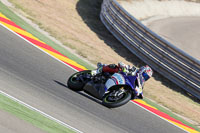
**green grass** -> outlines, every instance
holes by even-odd
[[[69,50],[64,49],[48,38],[36,30],[24,21],[10,10],[4,5],[0,2],[0,12],[2,13],[18,25],[41,40],[49,45],[53,48],[59,51],[59,52],[80,64],[84,66],[88,69],[94,69],[94,68],[77,57],[68,51]],[[153,106],[157,108],[162,112],[163,112],[176,119],[191,127],[192,127],[198,131],[200,131],[200,129],[193,125],[189,123],[182,119],[183,118],[178,117],[171,112],[165,109],[149,100],[145,98],[144,101]],[[26,114],[28,112],[21,112],[22,110],[17,111],[16,105],[17,106],[19,106],[19,104],[15,102],[11,101],[10,102],[14,104],[8,104],[8,107],[10,108],[4,109],[5,110],[21,118],[21,117],[25,119],[25,115],[24,117],[23,114],[24,113]],[[31,115],[35,117],[32,119],[34,119],[38,118],[34,116],[34,115],[38,116],[39,114],[33,111],[27,111],[29,112],[33,112],[37,114]],[[0,108],[2,108],[3,109],[2,104],[6,104],[1,102],[0,100]],[[42,125],[40,119],[37,120],[39,121],[35,123],[41,123],[38,125]],[[58,125],[57,124],[55,129],[61,125]],[[47,131],[49,126],[46,127]],[[83,11],[85,11],[85,8],[83,8]],[[21,8],[23,7],[19,7],[17,8]],[[41,117],[40,117],[40,118],[44,119]],[[30,122],[32,121],[31,119]],[[35,125],[34,122],[33,124]],[[54,126],[55,126],[55,125],[51,125]],[[25,108],[24,106],[23,108]],[[45,119],[47,119],[46,117]],[[27,121],[29,121],[28,119]]]
[[[87,68],[88,69],[94,69],[93,67],[76,56],[69,51],[60,46],[54,42],[44,35],[39,32],[27,23],[14,13],[6,6],[1,2],[0,3],[0,12],[10,19],[22,28],[36,37],[58,51],[64,55],[75,61],[79,64]]]
[[[72,130],[61,125],[50,119],[45,117],[39,113],[28,108],[16,102],[5,96],[1,94],[0,95],[0,109],[4,110],[16,116],[21,119],[26,121],[43,130],[48,132],[49,133],[74,133],[76,132]]]
[[[200,128],[197,127],[188,122],[174,114],[170,111],[165,109],[165,108],[162,107],[157,104],[146,98],[144,98],[144,101],[150,105],[156,108],[160,111],[167,114],[173,118],[180,121],[186,125],[190,126],[191,127],[200,132]]]

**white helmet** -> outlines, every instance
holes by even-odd
[[[153,72],[153,70],[147,65],[142,67],[139,69],[139,71],[142,75],[145,81],[147,81],[151,76],[152,78]]]

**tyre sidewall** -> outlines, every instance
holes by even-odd
[[[103,105],[109,108],[113,108],[121,106],[125,104],[131,100],[131,96],[130,92],[126,92],[126,94],[125,98],[122,98],[124,99],[116,102],[108,102],[106,99],[109,94],[109,93],[104,96],[102,102]]]
[[[69,88],[75,91],[82,91],[85,84],[86,83],[77,82],[73,82],[72,79],[74,76],[80,73],[88,73],[92,71],[90,70],[86,70],[82,71],[75,73],[71,76],[70,77],[68,80],[67,84]]]

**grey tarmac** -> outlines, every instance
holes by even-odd
[[[200,60],[200,24],[200,17],[174,17],[176,18],[171,17],[173,18],[168,18],[155,21],[152,22],[148,24],[148,27],[152,30],[175,46],[198,60]]]
[[[72,91],[66,85],[68,77],[75,72],[75,71],[34,47],[25,41],[3,27],[0,26],[0,82],[1,90],[34,107],[74,127],[83,132],[88,133],[153,133],[184,133],[184,131],[145,110],[130,102],[122,107],[111,109],[105,107],[97,100],[81,92],[79,93]],[[10,130],[8,126],[6,130]]]

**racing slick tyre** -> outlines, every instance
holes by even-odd
[[[107,107],[109,108],[113,108],[121,106],[125,104],[131,100],[131,93],[127,91],[128,92],[125,92],[119,96],[117,96],[117,99],[112,93],[114,92],[110,92],[103,97],[102,104]]]
[[[84,86],[89,80],[90,79],[86,76],[91,75],[91,70],[85,70],[83,71],[82,71],[75,73],[71,76],[70,77],[68,80],[67,84],[69,88],[75,91],[82,91]]]

